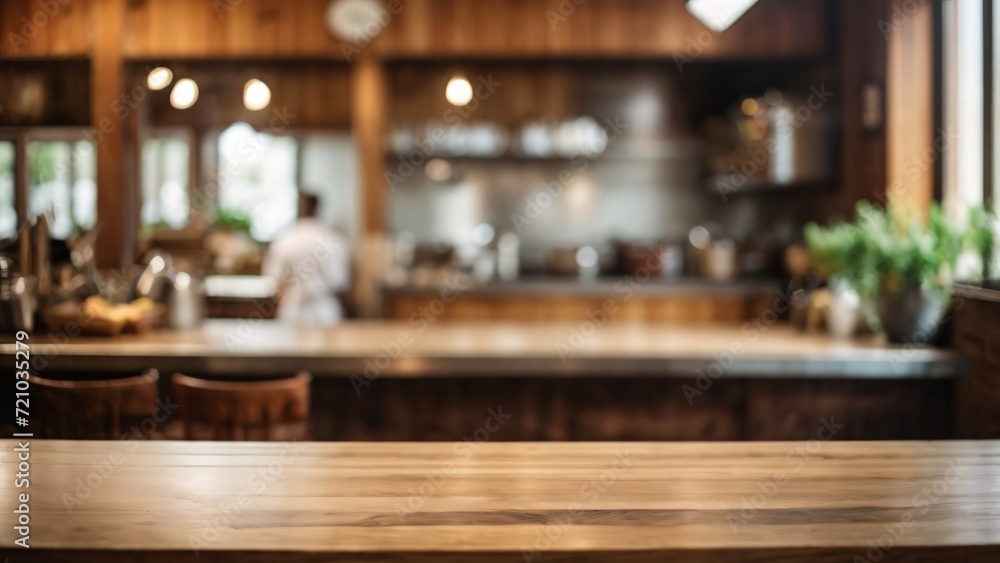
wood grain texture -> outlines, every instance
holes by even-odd
[[[78,381],[55,381],[33,376],[29,379],[36,398],[35,420],[42,424],[36,435],[49,438],[78,439],[117,439],[123,435],[123,430],[152,416],[156,409],[158,373],[153,369],[144,374],[127,378]]]
[[[95,248],[98,268],[118,268],[133,262],[136,249],[137,226],[136,193],[124,187],[126,181],[124,161],[125,152],[124,131],[128,125],[120,113],[125,87],[124,70],[122,62],[121,40],[126,12],[125,0],[102,0],[94,2],[92,16],[94,39],[91,63],[91,115],[92,127],[85,132],[93,141],[96,149],[97,215],[102,228]]]
[[[58,558],[52,549],[78,550],[95,561],[192,561],[193,549],[221,561],[391,561],[466,560],[515,561],[538,550],[539,560],[662,561],[675,554],[682,561],[817,561],[866,560],[870,542],[883,542],[882,561],[995,561],[1000,554],[1000,497],[994,485],[1000,474],[1000,442],[788,442],[692,444],[644,443],[399,443],[315,444],[36,441],[32,441],[32,552]],[[63,499],[94,466],[119,460],[94,494],[67,512]],[[0,500],[3,545],[11,545],[14,491],[9,481]],[[14,462],[7,452],[1,461],[6,474],[14,472]],[[3,440],[1,451],[10,452],[16,443]]]
[[[178,401],[184,439],[197,439],[201,430],[209,439],[248,440],[302,439],[309,414],[309,403],[311,374],[300,373],[291,378],[254,382],[228,382],[210,381],[191,377],[181,374],[172,374],[171,379],[173,400]]]
[[[1000,348],[1000,327],[996,324],[1000,314],[1000,303],[994,299],[979,298],[966,294],[959,288],[956,303],[963,305],[955,308],[952,337],[954,346],[969,356],[971,365],[969,376],[956,384],[955,397],[956,429],[959,437],[978,438],[1000,437]]]
[[[0,6],[0,58],[83,57],[90,55],[92,47],[92,9],[100,0],[4,0]]]
[[[826,23],[827,0],[769,0],[752,9],[724,34],[715,36],[685,10],[683,0],[590,0],[581,3],[558,0],[399,0],[399,9],[388,17],[383,32],[369,44],[366,40],[343,42],[328,33],[323,22],[328,0],[214,0],[132,0],[122,44],[126,58],[170,58],[237,57],[270,58],[308,57],[342,60],[368,50],[381,58],[436,57],[607,56],[644,57],[684,54],[711,59],[749,59],[822,56],[830,49]]]
[[[886,85],[887,41],[879,31],[878,22],[887,19],[888,2],[867,0],[841,0],[840,4],[840,63],[843,117],[841,199],[842,212],[850,214],[857,200],[884,201],[886,185],[886,137],[885,124],[880,131],[865,131],[862,123],[863,89],[866,81],[874,81],[882,87],[884,99]],[[883,98],[883,121],[886,116]]]
[[[950,141],[946,138],[935,139],[934,97],[936,86],[934,79],[934,3],[930,2],[904,5],[905,0],[890,0],[890,9],[903,10],[908,16],[888,33],[887,92],[887,122],[886,126],[887,154],[887,200],[904,208],[910,208],[919,213],[927,214],[934,196],[935,176],[933,162],[939,159],[937,144]]]

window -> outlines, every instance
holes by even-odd
[[[154,135],[143,143],[141,158],[142,163],[141,182],[142,197],[141,224],[144,228],[164,228],[179,229],[187,226],[190,216],[189,188],[190,172],[190,141],[184,133],[164,133]]]
[[[276,136],[256,131],[247,123],[237,123],[225,130],[219,137],[219,184],[217,223],[248,228],[250,235],[256,240],[265,242],[271,240],[295,220],[297,212],[297,174],[298,142],[294,137]]]
[[[949,212],[961,217],[969,207],[983,203],[984,199],[984,84],[984,37],[983,30],[984,2],[980,0],[947,0],[942,6],[943,90],[942,94],[945,141],[949,143],[944,152],[942,200]]]
[[[96,165],[96,152],[92,142],[81,140],[46,140],[30,140],[26,146],[28,185],[28,215],[32,217],[46,213],[51,213],[50,233],[53,238],[63,240],[70,237],[77,231],[90,229],[95,227],[97,212]]]
[[[15,178],[14,174],[15,146],[13,142],[0,139],[0,239],[10,238],[17,234],[17,216],[15,204]]]

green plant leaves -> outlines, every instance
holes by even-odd
[[[966,223],[949,221],[938,203],[933,203],[926,226],[915,215],[902,213],[891,206],[885,209],[862,200],[856,205],[855,222],[837,221],[826,227],[811,223],[805,227],[804,236],[811,250],[813,263],[826,274],[839,276],[851,282],[863,297],[873,298],[881,291],[894,293],[909,287],[922,287],[947,293],[953,284],[955,267],[960,255],[967,250],[972,250],[985,257],[993,250],[996,238],[993,215],[982,206],[972,209]]]

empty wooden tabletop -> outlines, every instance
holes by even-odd
[[[31,441],[30,446],[30,488],[14,488],[17,441],[2,442],[2,548],[10,548],[18,535],[12,526],[19,493],[30,492],[30,550],[9,551],[13,561],[50,561],[69,556],[96,561],[479,561],[664,561],[666,556],[678,561],[998,561],[1000,552],[1000,442],[839,442],[826,440],[835,421],[818,422],[817,439],[807,442],[708,443],[501,443],[488,440],[504,419],[504,412],[494,412],[463,443],[272,443]]]

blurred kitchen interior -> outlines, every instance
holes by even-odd
[[[982,52],[963,38],[985,20],[968,3],[848,0],[758,0],[729,15],[703,11],[707,3],[681,0],[300,0],[9,0],[0,8],[0,235],[8,286],[38,286],[11,299],[23,314],[7,324],[50,332],[86,318],[88,330],[48,363],[55,375],[135,374],[153,368],[213,378],[274,378],[308,368],[317,378],[311,426],[320,439],[449,439],[461,426],[429,412],[406,414],[403,398],[457,394],[447,408],[476,415],[497,396],[555,418],[547,430],[528,429],[510,439],[788,439],[808,432],[815,401],[830,399],[856,420],[856,438],[932,438],[952,435],[952,403],[953,381],[964,373],[961,355],[949,347],[908,358],[917,381],[892,382],[898,370],[869,310],[849,303],[838,337],[825,274],[810,261],[802,227],[851,216],[857,202],[891,203],[927,214],[933,203],[991,191],[983,128]],[[340,295],[348,321],[332,332],[283,330],[277,323],[230,342],[248,321],[274,317],[280,300],[276,280],[261,274],[267,248],[296,220],[299,190],[319,196],[318,220],[346,237],[351,261],[349,290]],[[664,378],[697,377],[719,354],[763,322],[774,342],[756,350],[703,410],[674,416],[674,423],[648,424],[642,412],[682,412],[665,406],[692,400]],[[378,389],[353,402],[342,397],[366,364],[401,333],[421,335],[440,350],[411,346],[385,368]],[[559,343],[604,322],[614,326],[574,349],[582,360],[569,363]],[[102,348],[94,333],[117,336],[105,342],[126,345],[101,363],[87,363]],[[768,387],[761,378],[791,377],[797,386]],[[769,418],[774,408],[798,416],[791,424]],[[947,322],[934,342],[950,346]],[[558,378],[602,376],[588,384]],[[573,404],[564,421],[550,413]],[[473,365],[446,362],[489,358]]]

